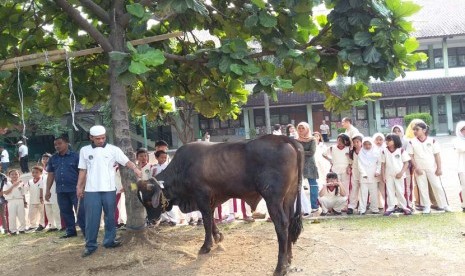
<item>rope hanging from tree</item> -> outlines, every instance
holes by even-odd
[[[27,139],[26,136],[26,126],[24,116],[24,96],[23,89],[21,84],[20,75],[21,68],[18,61],[16,59],[15,62],[17,69],[17,88],[18,96],[20,104],[21,112],[21,119],[23,127],[22,133],[22,137],[23,139]]]
[[[67,51],[65,51],[66,61],[66,62],[68,69],[69,76],[68,83],[69,83],[70,95],[69,99],[71,112],[72,122],[73,128],[74,126],[75,131],[77,131],[79,130],[75,123],[75,117],[76,103],[76,99],[73,88],[72,73],[71,62]]]

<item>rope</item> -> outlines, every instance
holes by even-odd
[[[79,130],[75,123],[75,117],[76,103],[76,99],[73,88],[72,75],[72,71],[70,59],[66,50],[65,52],[66,58],[66,63],[68,68],[69,78],[68,84],[69,82],[70,96],[69,98],[70,106],[72,120],[72,124],[76,132],[77,131]]]
[[[23,126],[22,136],[25,140],[26,138],[26,126],[24,116],[24,94],[20,79],[20,65],[16,58],[15,57],[15,62],[17,70],[17,83],[18,97],[20,102],[21,114],[21,119]]]

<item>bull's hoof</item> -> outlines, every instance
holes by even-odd
[[[214,240],[216,244],[217,244],[223,241],[224,237],[222,233],[218,233],[218,234],[213,235]]]
[[[202,246],[199,251],[199,254],[206,254],[210,252],[211,251],[211,247],[203,246]]]

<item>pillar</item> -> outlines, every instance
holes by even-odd
[[[452,114],[452,97],[449,93],[448,95],[445,95],[446,112],[447,118],[447,125],[449,132],[450,133],[454,133],[453,112]]]
[[[381,132],[381,115],[380,100],[376,100],[374,103],[375,115],[375,120],[376,122],[375,127],[375,131],[377,132]]]
[[[369,135],[374,135],[372,134],[376,133],[376,129],[377,123],[376,125],[376,120],[374,117],[374,108],[372,100],[367,102],[368,121],[369,128],[368,129]]]
[[[446,36],[445,38],[444,36],[442,43],[443,60],[444,74],[446,77],[449,76],[449,72],[448,57],[447,40]]]
[[[250,129],[249,114],[249,110],[250,109],[247,108],[243,109],[243,115],[244,125],[245,139],[250,139]]]
[[[432,119],[432,123],[433,125],[431,129],[435,129],[437,134],[439,129],[438,110],[438,99],[437,95],[432,95],[431,98],[432,109],[431,111]]]
[[[311,104],[307,104],[306,106],[307,112],[307,119],[309,124],[312,125],[313,125],[313,121],[312,106]],[[315,131],[314,129],[313,131]]]

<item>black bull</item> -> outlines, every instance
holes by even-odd
[[[268,135],[248,142],[220,143],[196,142],[185,145],[178,149],[173,159],[166,169],[153,179],[138,182],[138,186],[146,205],[151,205],[156,208],[163,204],[169,210],[172,205],[178,205],[182,212],[187,213],[198,210],[202,213],[205,230],[205,240],[199,252],[201,254],[207,253],[211,250],[213,237],[216,244],[224,239],[215,223],[213,217],[215,207],[231,198],[239,198],[244,200],[255,210],[260,200],[264,198],[271,218],[274,223],[279,245],[278,263],[274,275],[283,275],[292,258],[292,243],[295,243],[302,229],[300,188],[302,184],[303,149],[300,143],[285,136]],[[294,203],[297,208],[294,212]]]

